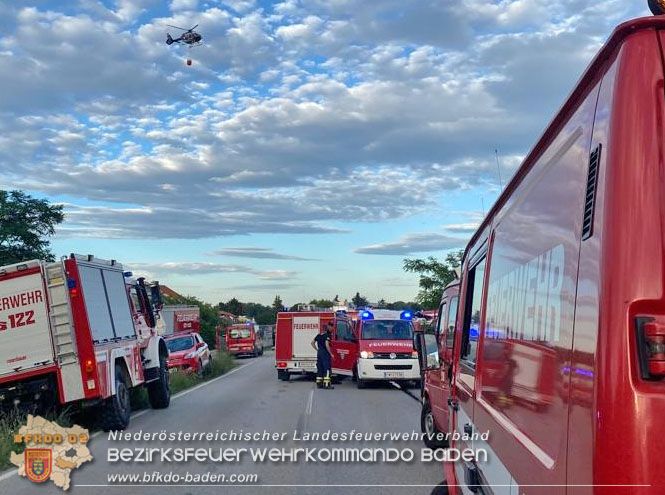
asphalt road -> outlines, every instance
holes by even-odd
[[[263,357],[239,360],[239,367],[229,374],[175,397],[168,410],[139,412],[133,418],[127,432],[228,432],[233,431],[287,433],[285,441],[251,442],[189,442],[185,445],[174,442],[140,442],[111,441],[105,433],[96,434],[88,443],[95,460],[72,472],[72,494],[158,493],[166,495],[226,493],[253,494],[283,493],[314,494],[378,493],[385,494],[428,494],[443,478],[441,463],[423,463],[419,459],[423,445],[421,441],[327,442],[306,443],[292,440],[295,434],[301,439],[307,432],[348,432],[352,430],[371,433],[419,431],[420,403],[407,393],[388,384],[359,391],[350,379],[336,385],[334,390],[317,390],[311,380],[297,378],[287,382],[277,381],[272,353],[266,353]],[[297,462],[253,462],[249,454],[237,463],[162,463],[158,461],[144,464],[128,463],[110,464],[107,459],[108,448],[183,447],[200,448],[271,448],[343,447],[412,449],[416,456],[416,461],[391,463],[314,463],[301,460]],[[193,486],[183,482],[166,486],[148,483],[132,486],[109,485],[108,474],[139,473],[143,476],[147,472],[194,474],[213,473],[258,475],[258,482],[250,484]],[[22,478],[1,473],[0,478],[0,493],[10,495],[55,494],[63,492],[51,483],[36,484]]]

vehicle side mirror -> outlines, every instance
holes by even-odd
[[[439,351],[435,335],[420,333],[416,335],[416,346],[418,353],[421,370],[425,370],[438,369],[440,366]]]
[[[196,349],[199,349],[205,346],[206,344],[202,342],[199,342],[198,344],[197,342]]]

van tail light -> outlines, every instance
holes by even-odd
[[[636,321],[638,352],[641,378],[649,380],[662,380],[665,376],[665,322],[652,317],[637,317]]]
[[[278,362],[276,366],[278,367],[276,368],[285,368],[287,367],[287,363],[285,362]]]

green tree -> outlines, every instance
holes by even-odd
[[[456,251],[448,254],[443,262],[442,262],[431,256],[425,259],[404,259],[403,265],[403,269],[408,272],[420,274],[419,283],[420,290],[417,296],[417,303],[421,304],[423,309],[435,309],[439,306],[443,291],[446,285],[457,277],[455,269],[460,267],[463,251]]]
[[[238,299],[234,297],[225,303],[219,303],[220,310],[226,311],[231,313],[237,316],[243,315],[244,311],[243,306]]]
[[[52,205],[46,200],[35,199],[21,191],[16,190],[10,191],[0,190],[0,266],[35,259],[42,259],[51,261],[55,259],[49,248],[49,239],[55,232],[55,226],[64,221],[63,205]]]
[[[276,313],[272,307],[263,305],[258,303],[248,302],[246,303],[241,303],[244,311],[244,315],[254,319],[258,324],[262,325],[275,324],[276,317]]]
[[[284,306],[283,302],[280,296],[278,295],[277,295],[274,300],[272,306],[272,307],[275,312],[276,313],[282,311]]]
[[[331,308],[333,305],[333,301],[325,299],[315,299],[311,300],[310,303],[308,303],[316,307],[323,308]]]
[[[353,304],[358,308],[359,307],[363,307],[368,305],[368,301],[365,297],[361,296],[359,292],[357,292],[355,296],[352,299]]]
[[[386,309],[388,304],[385,300],[385,299],[382,298],[378,301],[377,306],[380,309]]]

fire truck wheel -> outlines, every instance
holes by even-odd
[[[290,379],[290,374],[288,371],[278,370],[278,379],[282,381],[289,381]]]
[[[424,437],[424,442],[428,448],[434,450],[443,448],[447,448],[447,442],[441,440],[437,440],[434,436],[441,433],[436,426],[430,404],[428,400],[425,400],[421,412],[421,431],[426,434]]]
[[[168,369],[166,357],[161,355],[160,356],[160,360],[159,379],[148,384],[148,395],[150,404],[153,409],[163,409],[169,407],[171,395],[170,381],[170,377]]]
[[[200,358],[198,362],[197,373],[198,377],[201,378],[203,377],[204,371],[203,365],[201,360]]]
[[[211,354],[209,357],[207,369],[208,374],[212,374],[213,370],[213,358]]]
[[[121,368],[117,366],[115,379],[116,393],[111,397],[101,406],[100,416],[100,426],[104,431],[119,430],[124,430],[128,425],[130,421],[131,409],[129,389],[127,384],[127,380]]]

